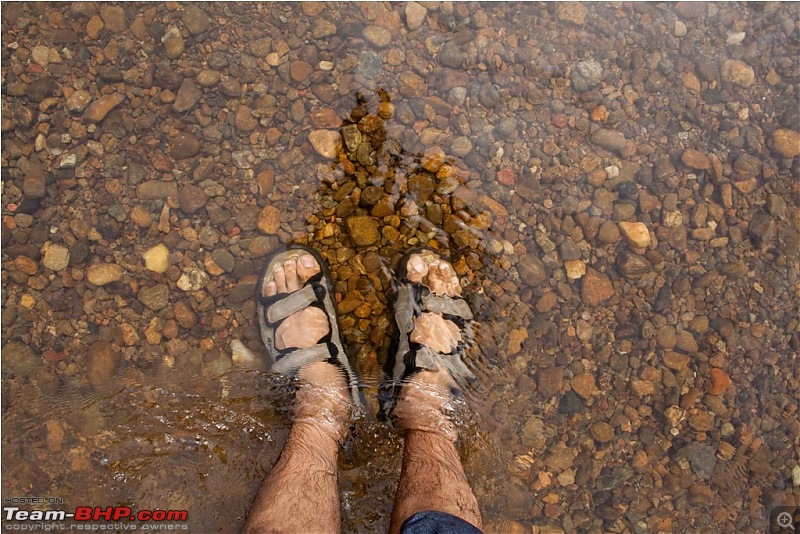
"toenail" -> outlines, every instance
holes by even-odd
[[[417,256],[413,256],[410,261],[410,265],[413,270],[418,273],[423,271],[424,267],[424,262],[421,258]]]
[[[281,265],[277,265],[274,269],[273,271],[274,273],[283,272],[283,266]]]
[[[300,263],[305,267],[310,268],[314,266],[315,262],[315,261],[313,257],[309,255],[305,255],[300,258]]]

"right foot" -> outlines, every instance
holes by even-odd
[[[402,429],[409,430],[419,430],[440,433],[455,441],[457,435],[448,415],[452,398],[451,392],[457,385],[449,371],[437,362],[436,369],[421,369],[406,378],[400,391],[393,413]],[[421,284],[429,288],[433,295],[444,297],[461,296],[462,289],[452,265],[430,253],[422,253],[409,256],[406,266],[406,278],[411,282]],[[442,314],[427,311],[413,317],[413,329],[409,335],[410,341],[429,348],[434,352],[446,355],[451,355],[462,340],[461,330],[453,321],[444,318]]]

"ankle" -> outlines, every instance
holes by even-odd
[[[441,435],[452,441],[457,440],[457,432],[450,418],[452,397],[449,391],[450,378],[440,376],[447,371],[440,370],[439,372],[421,371],[411,376],[403,386],[402,391],[393,412],[399,427],[407,431],[417,431],[433,433]]]

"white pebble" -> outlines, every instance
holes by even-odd
[[[233,339],[230,343],[232,354],[232,362],[238,364],[251,364],[257,362],[257,356],[238,339]]]
[[[676,20],[675,23],[674,31],[674,35],[678,37],[682,37],[686,35],[687,34],[687,30],[686,26],[682,21]]]
[[[742,43],[746,36],[746,32],[729,32],[726,41],[727,45],[738,45]]]

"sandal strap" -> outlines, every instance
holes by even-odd
[[[319,343],[307,348],[295,349],[279,359],[272,365],[272,370],[279,373],[287,374],[299,368],[311,363],[325,361],[332,357],[332,354],[328,343]]]
[[[437,296],[430,293],[422,296],[422,310],[437,313],[450,315],[459,317],[465,320],[473,320],[473,315],[466,301],[460,298],[444,297]]]
[[[304,287],[272,303],[266,311],[266,319],[268,323],[273,324],[277,323],[285,319],[291,315],[308,307],[315,302],[320,302],[324,299],[326,292],[325,286],[317,282],[309,282]]]

